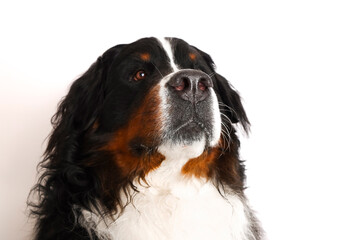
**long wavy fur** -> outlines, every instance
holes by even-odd
[[[98,131],[97,120],[103,109],[106,96],[105,87],[108,71],[115,57],[124,45],[118,45],[108,50],[78,79],[72,85],[67,96],[60,103],[56,112],[51,121],[53,127],[43,159],[38,166],[41,172],[38,182],[32,189],[28,199],[31,215],[37,219],[35,240],[52,239],[98,239],[96,233],[91,230],[83,228],[79,223],[82,209],[101,217],[112,216],[122,210],[131,201],[130,188],[136,191],[132,181],[137,177],[135,173],[128,176],[119,175],[111,154],[101,149],[112,137],[111,131]],[[220,108],[222,113],[223,131],[227,132],[228,144],[224,149],[222,156],[218,159],[223,167],[217,169],[213,174],[214,183],[219,189],[225,186],[230,187],[234,192],[243,193],[245,176],[243,163],[239,161],[238,150],[240,144],[232,123],[240,123],[247,132],[249,123],[238,94],[230,86],[226,79],[217,74],[214,77],[214,87],[221,103]],[[199,50],[213,70],[213,63],[209,55]],[[126,199],[120,199],[120,189],[125,193]]]
[[[93,127],[97,117],[103,105],[104,97],[104,83],[107,71],[115,54],[121,46],[117,46],[109,50],[92,65],[89,70],[73,83],[68,94],[60,103],[56,112],[51,121],[53,130],[49,137],[48,143],[43,159],[38,166],[42,172],[36,185],[32,188],[28,202],[32,216],[38,218],[37,225],[36,239],[47,239],[53,235],[60,239],[67,239],[66,233],[62,232],[66,228],[69,233],[78,232],[78,239],[89,239],[88,233],[82,229],[75,229],[79,214],[73,206],[79,206],[90,211],[96,211],[101,216],[108,212],[115,211],[113,201],[121,201],[117,195],[105,194],[106,190],[102,179],[98,179],[98,174],[90,174],[97,169],[96,162],[97,158],[110,159],[104,165],[111,164],[110,158],[106,158],[107,153],[95,150],[110,138],[110,134],[102,133],[97,133]],[[98,206],[99,201],[103,203],[101,210]],[[55,235],[58,230],[60,235]],[[94,239],[94,233],[90,233]]]

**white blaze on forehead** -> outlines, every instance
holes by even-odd
[[[169,40],[165,38],[159,38],[158,40],[161,44],[166,53],[170,60],[170,64],[173,69],[174,73],[175,72],[179,71],[179,67],[175,64],[173,51],[172,48],[171,44]]]

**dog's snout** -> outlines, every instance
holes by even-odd
[[[181,70],[172,76],[170,80],[168,81],[167,86],[181,98],[185,100],[190,102],[195,103],[205,100],[209,95],[208,88],[214,87],[213,86],[212,82],[208,75],[201,71],[197,70]]]

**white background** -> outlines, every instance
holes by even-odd
[[[247,194],[271,240],[338,239],[360,239],[360,186],[359,166],[360,134],[360,10],[358,1],[339,0],[263,1],[148,1],[106,2],[96,3],[89,1],[9,1],[0,2],[0,197],[0,240],[21,240],[29,238],[31,227],[24,213],[26,197],[36,178],[36,166],[46,145],[45,139],[51,128],[49,121],[59,100],[66,92],[71,82],[82,73],[108,48],[119,43],[127,43],[146,36],[174,36],[182,38],[210,54],[218,67],[218,72],[225,76],[240,91],[249,117],[252,123],[252,133],[242,141],[242,157],[247,160],[248,187]]]

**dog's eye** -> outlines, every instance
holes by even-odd
[[[143,70],[139,70],[139,72],[138,70],[134,76],[133,75],[133,80],[135,81],[139,81],[145,79],[147,75],[145,71]]]

